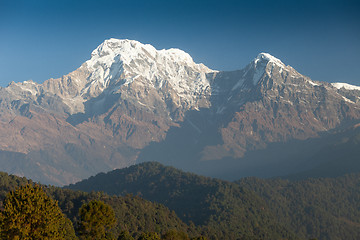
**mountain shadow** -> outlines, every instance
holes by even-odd
[[[247,151],[242,158],[225,157],[214,160],[204,160],[203,156],[211,154],[215,156],[218,152],[213,152],[207,153],[205,147],[218,145],[223,143],[217,125],[221,121],[209,123],[206,114],[210,112],[207,108],[204,112],[200,111],[194,111],[187,115],[183,123],[178,127],[173,127],[169,130],[165,139],[160,142],[152,143],[140,152],[137,162],[156,161],[188,171],[208,176],[231,180],[236,180],[242,177],[252,176],[263,177],[268,177],[283,176],[287,178],[328,177],[332,177],[360,171],[360,162],[358,157],[360,153],[359,139],[360,133],[360,127],[353,127],[321,133],[319,137],[302,140],[291,140],[287,142],[269,143],[266,147],[257,150]]]
[[[74,126],[75,126],[95,117],[106,113],[113,107],[114,107],[120,98],[121,94],[108,94],[107,91],[103,91],[99,96],[90,99],[84,103],[84,112],[81,112],[70,115],[66,120],[69,123]]]

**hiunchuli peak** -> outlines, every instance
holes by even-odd
[[[263,53],[258,54],[256,58],[246,67],[243,75],[243,79],[238,82],[234,88],[236,88],[242,85],[245,87],[251,87],[257,85],[264,76],[266,73],[269,77],[273,74],[274,70],[281,73],[284,70],[289,70],[292,68],[290,67],[285,65],[282,61],[268,53],[261,52]]]

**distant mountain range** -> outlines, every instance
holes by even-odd
[[[91,58],[74,71],[58,79],[50,79],[41,84],[30,81],[19,83],[10,83],[8,87],[0,89],[0,161],[3,171],[29,177],[36,181],[58,185],[73,183],[97,173],[127,166],[144,161],[158,161],[188,170],[211,176],[233,179],[251,175],[263,176],[294,175],[311,171],[322,164],[312,157],[322,148],[330,147],[335,141],[331,136],[347,135],[360,121],[360,87],[345,84],[314,81],[267,53],[261,53],[242,70],[226,72],[212,70],[202,64],[196,64],[188,54],[178,49],[157,50],[150,45],[131,40],[108,39],[92,52]]]

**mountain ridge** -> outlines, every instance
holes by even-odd
[[[100,172],[131,165],[138,161],[148,161],[145,156],[147,151],[160,151],[159,161],[176,161],[166,158],[175,156],[167,150],[174,149],[181,154],[173,159],[190,168],[194,165],[206,165],[210,162],[220,162],[228,158],[241,162],[241,158],[248,152],[264,149],[270,144],[299,139],[303,140],[319,137],[323,133],[360,120],[360,93],[355,86],[341,85],[314,81],[267,53],[261,53],[242,70],[224,72],[212,70],[201,64],[194,63],[190,55],[178,49],[157,50],[150,45],[131,40],[108,39],[92,52],[91,58],[74,71],[58,79],[50,79],[41,84],[30,81],[9,84],[7,88],[0,88],[0,151],[26,154],[23,161],[29,166],[25,169],[15,164],[11,167],[12,157],[0,159],[7,171],[53,184],[67,184]],[[178,140],[166,144],[170,135]],[[183,155],[192,147],[193,155]]]
[[[184,222],[192,221],[200,225],[204,223],[213,228],[218,239],[238,239],[243,234],[252,229],[257,234],[250,239],[258,239],[258,234],[263,234],[262,239],[357,239],[360,233],[359,228],[358,207],[357,200],[360,195],[359,187],[360,177],[359,173],[345,175],[334,178],[311,178],[303,180],[291,181],[279,178],[267,179],[261,179],[253,177],[241,179],[235,182],[230,182],[189,173],[154,162],[147,162],[116,170],[106,173],[102,173],[67,187],[74,190],[91,191],[103,191],[111,195],[120,196],[130,193],[140,196],[145,199],[161,203],[175,211]],[[281,232],[283,236],[269,237],[271,231],[263,232],[270,223],[277,223],[271,225],[272,231]]]

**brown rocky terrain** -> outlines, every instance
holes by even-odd
[[[21,83],[11,83],[8,87],[0,89],[0,161],[3,166],[1,170],[25,176],[41,182],[59,185],[72,183],[100,172],[131,165],[138,161],[158,160],[196,171],[206,164],[215,164],[216,168],[204,174],[210,174],[215,171],[222,172],[221,165],[226,165],[227,158],[240,163],[248,152],[266,148],[270,144],[315,138],[352,124],[358,123],[360,118],[360,90],[341,87],[324,82],[313,81],[269,54],[261,54],[242,70],[230,72],[220,72],[212,70],[201,64],[195,64],[189,55],[178,49],[159,50],[135,41],[110,39],[106,41],[93,51],[91,58],[75,71],[58,79],[51,79],[41,84],[29,81]]]

